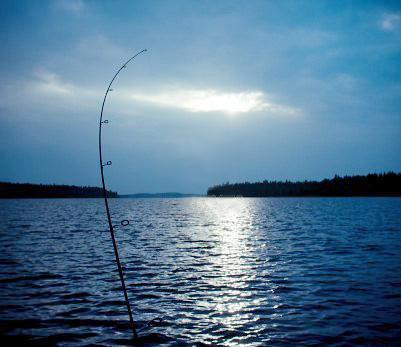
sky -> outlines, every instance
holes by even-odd
[[[338,175],[363,175],[368,173],[401,172],[401,1],[251,0],[179,1],[89,1],[84,0],[20,1],[5,0],[0,9],[0,122],[0,181],[9,182],[101,186],[98,137],[100,111],[107,87],[116,72],[133,55],[147,49],[128,64],[116,78],[106,100],[103,118],[110,121],[102,127],[103,160],[114,163],[105,167],[106,187],[121,194],[168,192],[195,193],[205,194],[209,187],[226,182],[289,181],[320,180]]]

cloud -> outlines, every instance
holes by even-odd
[[[4,83],[0,87],[0,107],[16,111],[21,115],[28,114],[33,111],[44,115],[48,114],[49,110],[61,109],[79,112],[85,109],[92,109],[97,106],[101,105],[102,96],[104,95],[104,90],[92,86],[76,84],[75,82],[67,81],[57,74],[45,69],[38,69],[33,74],[33,78]]]
[[[358,87],[360,85],[361,81],[357,78],[356,77],[346,73],[340,73],[334,78],[334,82],[336,86],[337,87],[344,91],[349,92],[355,91]]]
[[[72,94],[75,87],[71,84],[62,82],[59,77],[55,74],[44,70],[40,70],[35,73],[37,80],[34,84],[37,89],[43,92],[53,94]]]
[[[81,0],[59,0],[57,3],[58,6],[65,10],[72,12],[77,12],[81,11],[84,7],[84,2]]]
[[[326,45],[330,45],[337,41],[338,41],[338,34],[326,31],[319,30],[305,29],[296,29],[291,31],[282,37],[284,42],[292,38],[294,44],[300,45],[306,48],[314,48],[314,47],[318,48]]]
[[[201,90],[174,90],[166,92],[156,93],[135,93],[130,97],[143,101],[171,107],[180,108],[192,112],[221,112],[229,114],[237,114],[253,112],[266,111],[273,113],[284,115],[298,115],[300,110],[289,106],[272,103],[266,100],[266,95],[259,91],[248,91],[233,93],[223,92],[212,89],[205,89]]]
[[[394,31],[400,27],[401,23],[401,15],[397,13],[388,13],[383,15],[382,20],[380,23],[382,29],[389,31]]]
[[[83,36],[79,41],[76,46],[76,54],[81,57],[89,57],[94,56],[98,61],[99,56],[108,57],[117,57],[121,59],[121,57],[128,56],[130,52],[128,52],[103,34],[95,33],[97,34],[91,35]]]

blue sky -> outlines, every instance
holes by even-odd
[[[108,83],[122,64],[142,49],[149,49],[129,64],[117,78],[106,102],[105,116],[110,121],[103,129],[104,159],[114,163],[106,169],[107,187],[122,193],[177,191],[187,193],[205,193],[208,187],[228,181],[233,182],[272,180],[319,180],[339,175],[366,174],[370,172],[401,171],[401,2],[394,1],[116,1],[55,0],[51,1],[3,1],[1,8],[0,32],[2,45],[0,53],[0,181],[101,186],[98,159],[98,124],[101,106]]]

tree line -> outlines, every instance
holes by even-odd
[[[249,182],[232,184],[228,183],[214,186],[208,189],[207,196],[232,196],[255,197],[280,197],[303,196],[401,196],[401,175],[393,172],[379,174],[370,174],[363,176],[347,176],[341,177],[337,175],[332,179],[325,179],[321,181],[286,182],[268,181],[266,180],[262,182],[250,183]]]
[[[47,185],[41,184],[19,183],[0,182],[0,198],[98,198],[103,197],[103,189],[98,187],[62,185]],[[117,192],[107,191],[107,196],[113,198],[119,197],[118,196]]]

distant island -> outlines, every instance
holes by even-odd
[[[99,187],[78,186],[70,185],[48,185],[42,184],[20,183],[0,182],[0,199],[15,198],[103,198],[103,189]],[[191,194],[184,194],[176,192],[158,193],[144,193],[120,195],[116,192],[111,191],[107,191],[107,196],[110,198],[178,198],[202,196],[205,195]]]
[[[85,186],[85,187],[66,185],[47,185],[41,184],[19,183],[0,182],[0,198],[98,198],[103,197],[103,189],[98,187],[91,187]],[[116,192],[108,191],[107,196],[111,198],[115,198],[119,196]]]
[[[397,174],[392,172],[381,174],[370,174],[363,176],[347,176],[341,177],[337,175],[332,179],[325,179],[319,182],[315,181],[293,182],[286,181],[286,182],[267,181],[252,183],[249,182],[232,184],[228,183],[214,186],[208,189],[207,196],[226,197],[233,197],[237,196],[248,197],[278,197],[317,196],[401,196],[401,174]]]
[[[167,192],[165,193],[141,193],[131,194],[119,195],[120,198],[175,198],[192,197],[196,197],[203,196],[205,195],[193,194],[185,194],[174,192]]]

